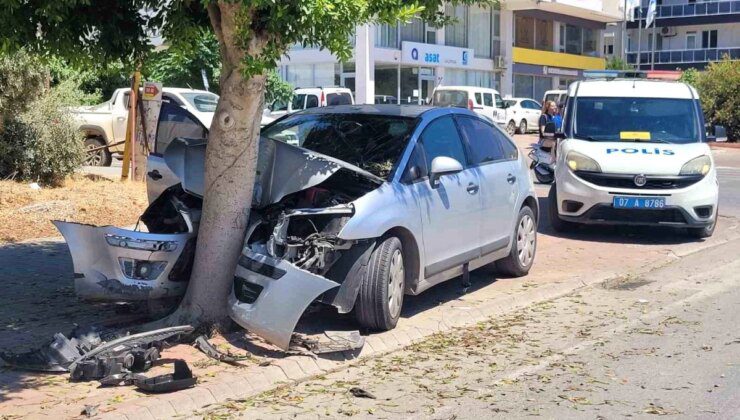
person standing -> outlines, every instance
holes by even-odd
[[[546,125],[551,122],[555,123],[557,127],[557,123],[555,120],[555,116],[558,112],[558,108],[557,104],[553,101],[545,101],[544,105],[543,103],[542,113],[540,117],[538,125],[539,130],[539,140],[540,144],[544,147],[552,147],[554,144],[552,137],[545,137],[544,132]]]

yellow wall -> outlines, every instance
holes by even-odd
[[[605,59],[571,54],[514,47],[513,50],[513,62],[518,63],[556,67],[589,70],[601,70],[605,69]]]

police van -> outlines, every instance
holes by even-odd
[[[576,82],[569,86],[562,132],[555,133],[553,124],[544,129],[559,139],[556,154],[555,182],[549,192],[550,224],[557,231],[566,231],[580,224],[661,225],[686,228],[693,237],[704,238],[713,235],[718,213],[718,181],[714,162],[707,142],[714,140],[706,135],[702,110],[696,90],[684,83],[662,80],[650,80],[645,73],[603,71],[586,73],[587,80]]]

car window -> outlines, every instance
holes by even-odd
[[[314,95],[306,95],[306,109],[311,108],[318,107],[319,105],[319,101],[318,96]]]
[[[182,106],[183,104],[177,97],[167,94],[163,94],[162,99],[163,97],[163,101],[166,101],[176,105]]]
[[[292,105],[292,109],[295,110],[300,110],[304,109],[305,100],[306,98],[306,94],[297,94],[293,96]]]
[[[494,130],[494,136],[499,139],[499,142],[502,148],[503,154],[504,159],[509,160],[516,160],[518,157],[518,149],[515,144],[506,137],[503,133],[498,130]]]
[[[494,133],[495,129],[490,125],[478,119],[467,117],[459,117],[458,121],[461,133],[465,139],[470,150],[470,161],[471,165],[478,165],[503,159],[503,152],[500,143],[500,141]]]
[[[516,106],[517,102],[516,100],[505,100],[504,102],[507,106],[512,107]]]
[[[196,139],[207,138],[207,131],[203,125],[186,110],[175,104],[163,102],[160,113],[156,136],[154,152],[162,154],[173,139],[177,137]]]
[[[500,108],[499,109],[503,108],[503,100],[499,94],[495,94],[495,100],[496,108]]]
[[[475,95],[475,100],[477,105],[481,105],[483,104],[482,95],[480,92],[477,92],[473,95]]]
[[[547,94],[546,96],[545,94],[544,102],[551,101],[558,102],[559,94]]]
[[[215,112],[218,102],[220,96],[210,93],[183,93],[181,94],[197,111],[202,112]]]
[[[328,106],[339,105],[347,105],[352,104],[352,99],[350,94],[345,92],[344,93],[340,92],[341,93],[331,93],[327,94],[326,98]]]
[[[534,101],[528,100],[523,102],[525,103],[525,108],[534,110],[539,109],[539,107]]]
[[[280,101],[275,101],[270,107],[271,112],[272,111],[287,111],[288,107],[288,103]]]
[[[467,107],[468,95],[467,91],[455,90],[438,90],[434,93],[433,104],[435,106],[444,107],[448,106],[459,107]]]
[[[467,161],[463,147],[455,122],[451,116],[444,116],[433,121],[425,128],[420,138],[422,145],[425,158],[424,162],[426,166],[425,170],[420,175],[427,176],[434,158],[441,156],[451,157],[459,161],[465,168]]]
[[[493,95],[490,93],[484,93],[483,96],[484,101],[484,105],[487,106],[492,107],[494,102],[493,101]]]

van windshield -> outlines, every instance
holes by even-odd
[[[689,99],[643,98],[613,98],[579,97],[575,100],[575,108],[573,134],[575,138],[593,141],[635,141],[673,143],[679,144],[701,142],[701,137],[698,131],[697,115],[694,102]]]
[[[458,90],[437,90],[434,94],[433,102],[433,106],[445,107],[449,106],[458,107],[467,107],[468,103],[468,94],[466,91]]]

